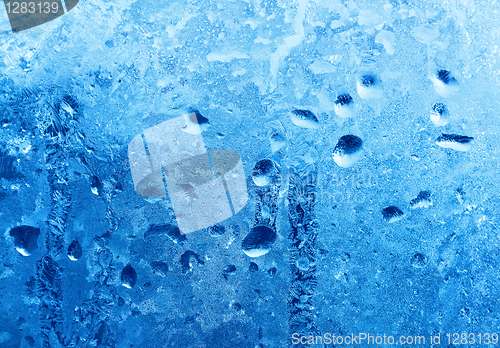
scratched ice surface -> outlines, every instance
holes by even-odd
[[[376,336],[425,336],[423,347],[431,347],[430,336],[441,334],[441,346],[448,346],[446,333],[490,334],[500,334],[500,266],[498,165],[500,117],[499,4],[493,1],[310,1],[306,0],[186,1],[115,1],[81,0],[75,9],[55,21],[12,35],[4,7],[0,11],[0,230],[0,347],[303,347],[311,336],[348,336],[366,333]],[[144,198],[135,191],[127,151],[130,141],[145,130],[178,116],[191,107],[209,121],[202,133],[206,148],[235,151],[241,156],[250,200],[241,212],[209,228],[184,235],[179,230],[169,198]],[[186,189],[189,200],[197,197]],[[475,346],[468,335],[465,344]]]

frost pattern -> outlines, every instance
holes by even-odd
[[[317,336],[321,335],[315,324],[315,315],[313,311],[313,295],[317,285],[316,263],[316,252],[315,247],[318,225],[314,213],[316,194],[317,172],[308,168],[300,172],[292,169],[290,176],[287,196],[288,204],[288,215],[291,227],[288,237],[290,245],[290,266],[292,274],[292,283],[290,289],[290,296],[288,300],[290,315],[289,327],[290,337],[295,333],[305,336]],[[298,260],[308,266],[304,267],[298,266]],[[300,343],[297,347],[305,346]]]

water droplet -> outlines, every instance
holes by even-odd
[[[76,261],[82,257],[83,251],[82,253],[82,248],[80,244],[77,239],[74,239],[69,246],[68,249],[67,253],[70,260],[72,261]]]
[[[168,264],[164,262],[160,261],[155,261],[150,264],[150,265],[152,269],[153,273],[157,274],[164,277],[166,276],[169,270]]]
[[[201,115],[198,110],[190,109],[188,113],[184,114],[184,118],[187,124],[181,130],[189,134],[196,135],[200,134],[204,131],[208,130],[209,125],[209,120]]]
[[[333,152],[333,158],[336,164],[341,167],[345,168],[350,167],[354,165],[361,159],[363,151],[363,141],[358,137],[354,135],[348,134],[350,135],[345,135],[340,138]]]
[[[440,95],[444,97],[448,97],[455,93],[460,89],[458,81],[452,75],[448,70],[443,69],[439,69],[431,76],[431,80],[433,83],[435,91]]]
[[[26,256],[30,256],[37,248],[37,243],[38,237],[40,233],[40,229],[35,227],[23,225],[15,227],[10,230],[10,236],[14,238],[14,245],[16,249],[21,255]]]
[[[367,73],[360,76],[357,81],[357,89],[359,96],[363,99],[380,99],[383,95],[383,87],[382,82],[375,74]]]
[[[411,200],[410,203],[410,208],[413,209],[425,207],[426,208],[433,204],[432,203],[431,198],[430,200],[431,192],[429,191],[420,191],[417,197],[416,198]]]
[[[273,181],[273,177],[276,173],[276,169],[275,165],[273,161],[269,159],[263,159],[258,161],[255,166],[252,172],[252,178],[254,182],[257,186],[265,186],[269,184]]]
[[[221,225],[215,225],[210,227],[209,226],[208,232],[209,230],[209,234],[213,237],[219,237],[225,234],[225,227]]]
[[[390,206],[383,209],[382,212],[383,217],[387,222],[392,223],[400,220],[403,218],[404,214],[400,209],[395,206]]]
[[[449,148],[458,151],[468,151],[472,146],[472,142],[475,138],[466,136],[454,134],[441,134],[436,141],[437,145],[444,148]]]
[[[339,95],[335,101],[334,110],[336,114],[340,117],[344,118],[348,118],[352,117],[354,109],[354,104],[353,99],[350,94],[345,93],[347,94],[343,94]]]
[[[420,268],[424,267],[428,262],[428,259],[421,253],[415,253],[410,260],[410,262],[413,267]]]
[[[275,267],[273,267],[268,270],[268,274],[271,276],[275,276],[277,273],[277,268]]]
[[[133,267],[129,264],[127,264],[122,270],[120,279],[123,286],[130,289],[134,287],[137,281],[137,274]]]
[[[286,138],[282,135],[278,133],[274,133],[270,138],[271,149],[273,153],[274,153],[280,150],[286,143]]]
[[[320,127],[319,126],[319,122],[317,118],[311,111],[307,110],[296,110],[298,109],[291,111],[291,119],[294,124],[302,128],[312,129]]]
[[[259,269],[257,264],[253,262],[250,262],[249,268],[249,272],[254,273],[252,272],[257,272],[258,270]]]
[[[444,126],[448,124],[450,120],[449,113],[449,112],[445,104],[441,103],[435,103],[432,107],[430,115],[430,119],[433,124],[437,127]]]
[[[276,232],[268,227],[264,226],[255,226],[249,233],[245,238],[242,243],[242,248],[245,254],[250,257],[258,257],[264,255],[268,253],[272,245],[276,239]]]

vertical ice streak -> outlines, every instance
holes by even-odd
[[[39,309],[42,344],[42,348],[52,348],[51,341],[54,335],[61,345],[64,341],[64,319],[62,313],[63,300],[62,295],[62,273],[60,268],[56,261],[47,253],[38,263],[36,272],[37,286],[37,295],[40,300]]]
[[[315,317],[312,300],[317,284],[315,243],[317,235],[318,224],[315,218],[314,211],[316,196],[317,173],[314,169],[310,171],[306,170],[292,170],[289,179],[289,189],[287,197],[288,203],[288,214],[291,230],[288,236],[290,248],[290,264],[292,276],[292,282],[288,302],[290,314],[289,327],[289,337],[296,333],[302,336],[317,336],[321,335],[315,324]],[[296,345],[289,341],[289,347],[300,347],[304,345]]]
[[[91,298],[83,302],[79,310],[79,321],[88,331],[89,340],[85,343],[81,342],[85,346],[92,346],[114,348],[116,344],[114,337],[108,323],[111,317],[111,310],[117,299],[116,289],[114,285],[117,279],[117,267],[113,260],[114,256],[109,247],[110,239],[113,233],[117,230],[118,226],[117,220],[109,206],[106,212],[106,218],[110,225],[109,229],[100,236],[96,236],[93,240],[91,265],[92,269],[94,288]]]
[[[47,221],[47,229],[45,242],[46,248],[46,254],[38,263],[36,276],[37,282],[37,295],[40,301],[39,307],[42,344],[44,348],[52,347],[56,344],[65,346],[64,321],[62,310],[63,299],[61,286],[63,277],[61,268],[57,262],[64,250],[65,237],[68,217],[71,205],[71,193],[68,185],[69,177],[67,168],[68,164],[67,149],[69,140],[78,137],[78,132],[67,127],[70,123],[77,124],[75,118],[78,108],[76,100],[68,95],[56,104],[49,104],[50,124],[45,130],[46,139],[45,148],[45,156],[51,200],[50,211]]]

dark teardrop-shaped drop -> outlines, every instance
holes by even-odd
[[[122,270],[120,279],[123,286],[130,289],[134,287],[137,281],[137,274],[133,267],[129,264],[127,264]]]
[[[75,261],[76,261],[82,257],[83,251],[82,253],[82,248],[80,244],[77,239],[74,239],[71,243],[68,248],[68,256],[70,260]]]

